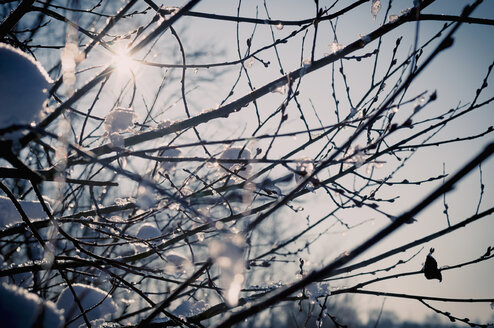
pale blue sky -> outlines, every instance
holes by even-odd
[[[433,105],[427,108],[424,117],[432,116],[431,112],[441,113],[461,103],[470,101],[494,58],[493,26],[464,25],[456,35],[454,47],[441,54],[411,88],[410,95],[422,92],[437,90],[439,98]],[[492,280],[494,265],[491,261],[454,272],[444,272],[444,282],[428,281],[421,276],[406,278],[373,286],[368,289],[383,289],[393,292],[406,292],[417,294],[453,297],[494,297],[494,287]],[[436,248],[435,256],[440,265],[451,265],[480,256],[493,241],[494,223],[491,216],[467,228],[424,245],[425,250],[403,270],[420,269],[430,246]],[[489,136],[483,139],[424,150],[408,161],[408,169],[401,172],[395,179],[410,177],[418,179],[441,174],[444,162],[448,173],[454,172],[493,138]],[[438,200],[433,206],[421,213],[416,224],[404,227],[398,232],[360,258],[364,259],[379,253],[384,249],[398,246],[421,237],[430,232],[442,229],[447,225],[443,212],[442,200]],[[210,21],[189,19],[189,35],[194,35],[204,42],[216,44],[218,48],[227,47],[226,59],[236,58],[234,23],[217,24]],[[473,214],[479,196],[479,171],[475,170],[468,178],[457,186],[456,190],[447,196],[452,224]],[[387,1],[383,1],[383,7],[374,24],[371,19],[370,4],[365,4],[353,12],[351,17],[344,17],[339,21],[337,30],[340,43],[345,44],[353,41],[361,34],[369,33],[382,22]],[[356,232],[349,233],[344,236],[328,235],[311,248],[311,254],[318,264],[327,263],[334,256],[360,242],[359,236],[369,235],[369,225]],[[477,131],[483,131],[494,123],[494,108],[490,105],[458,122],[451,123],[432,140],[440,140],[456,136],[466,136]],[[330,68],[325,68],[305,78],[302,95],[311,98],[316,107],[323,109],[331,102],[328,86]],[[272,19],[298,19],[312,17],[314,9],[312,1],[267,1]],[[395,310],[402,319],[418,320],[432,312],[416,301],[388,299],[385,309]],[[472,305],[460,303],[452,305],[435,304],[441,309],[450,311],[456,315],[487,320],[493,315],[488,303]],[[391,212],[399,215],[399,209],[406,210],[438,184],[399,188],[401,199]],[[369,80],[368,69],[365,64],[353,68],[349,64],[346,68],[353,94],[357,98],[359,88],[365,88]],[[298,68],[300,43],[294,42],[279,47],[285,70],[289,71]],[[494,179],[494,159],[483,164],[483,182],[485,186],[484,203],[486,207],[492,206]],[[236,15],[236,2],[227,7],[223,1],[204,1],[193,10],[232,15]],[[393,45],[396,37],[404,35],[402,54],[409,51],[414,36],[415,24],[407,24],[383,39]],[[438,1],[425,12],[458,15],[467,1]],[[321,193],[320,202],[307,198],[306,209],[299,217],[310,215],[315,219],[327,212],[325,198]],[[319,55],[329,51],[327,47],[333,36],[328,23],[320,24],[318,45]],[[277,65],[272,59],[271,68],[261,75],[253,75],[256,87],[270,81],[279,74]],[[241,15],[255,17],[254,4],[259,5],[259,17],[265,18],[262,1],[243,1]],[[423,22],[420,26],[420,41],[433,34],[445,22]],[[361,308],[379,308],[382,300],[374,297],[357,296],[354,301]],[[494,1],[486,1],[472,16],[490,18],[494,15]],[[269,43],[270,33],[265,27],[259,25],[255,45]],[[206,102],[211,98],[210,107],[225,95],[225,89],[220,84],[217,89],[223,92],[200,99]],[[413,1],[395,1],[392,14],[412,5]],[[375,213],[354,210],[349,213],[347,218],[351,223],[354,215],[376,217]],[[294,28],[286,27],[280,31],[275,31],[277,38],[289,34]],[[252,25],[245,24],[240,26],[244,36],[250,33]],[[333,118],[322,110],[319,114],[325,122],[331,122]],[[388,263],[393,263],[414,253],[417,248],[400,257],[395,257]],[[384,218],[378,218],[374,227],[378,228],[387,223]],[[253,112],[251,108],[245,115],[249,117]],[[301,128],[300,122],[291,126]],[[284,153],[287,149],[280,149],[278,153]],[[224,78],[227,85],[231,79]]]

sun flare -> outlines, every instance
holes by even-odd
[[[127,48],[122,47],[114,49],[114,53],[112,56],[112,64],[117,72],[125,75],[130,73],[134,73],[137,67],[137,63],[131,56]]]

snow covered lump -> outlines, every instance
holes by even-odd
[[[49,301],[44,301],[35,294],[31,293],[24,289],[10,284],[0,284],[0,307],[1,327],[15,328],[34,327],[55,328],[62,327],[63,321],[63,317],[60,312],[55,306],[55,304]]]
[[[33,122],[38,122],[43,105],[47,98],[49,89],[52,81],[47,73],[39,63],[30,56],[19,50],[11,46],[0,43],[0,98],[2,102],[0,109],[0,130],[9,127],[14,124],[29,124]],[[0,138],[9,139],[18,138],[21,134],[13,133],[0,135]]]
[[[106,319],[118,310],[118,309],[111,296],[106,292],[96,287],[80,284],[73,284],[72,287],[79,300],[82,307],[86,312],[86,318],[90,321]],[[66,327],[78,327],[82,324],[84,324],[84,320],[81,315],[79,308],[75,301],[72,293],[68,287],[61,292],[56,304],[58,309],[63,310],[66,323]]]
[[[128,108],[116,108],[109,112],[105,118],[103,123],[107,136],[114,147],[122,148],[125,146],[124,139],[122,135],[123,133],[131,131],[131,127],[132,128],[137,117],[135,113],[132,109]]]

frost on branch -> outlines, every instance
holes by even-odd
[[[231,306],[237,306],[239,296],[244,280],[244,274],[243,274],[245,265],[243,257],[245,244],[243,237],[237,234],[230,234],[220,239],[211,241],[209,245],[209,252],[212,259],[213,259],[220,269],[220,287],[224,290],[223,294],[228,305]]]
[[[87,285],[79,284],[73,284],[72,286],[83,308],[86,312],[86,316],[89,321],[100,319],[107,319],[119,309],[112,300],[112,296],[107,294],[108,293],[98,288]],[[84,323],[79,307],[75,301],[72,293],[68,287],[61,292],[56,304],[57,308],[63,310],[63,314],[67,323],[68,322],[79,316],[79,318],[71,322],[67,327],[77,327]]]
[[[356,168],[358,168],[365,164],[367,158],[364,152],[361,148],[361,147],[357,145],[355,146],[351,146],[348,151],[349,157],[349,161],[348,159],[347,163],[352,164],[354,164]]]
[[[1,326],[10,328],[37,327],[54,328],[61,327],[63,323],[63,317],[61,313],[55,306],[55,304],[49,301],[44,301],[35,294],[31,293],[24,289],[16,286],[4,283],[0,285],[0,310]],[[39,322],[40,318],[43,321]]]
[[[314,170],[314,164],[312,160],[312,159],[306,157],[301,159],[297,161],[294,173],[296,174],[294,176],[296,183],[300,183],[307,176],[311,175]],[[313,191],[315,186],[314,187],[314,183],[317,183],[317,177],[315,177],[309,181],[306,185],[306,188],[311,191]]]
[[[2,99],[0,121],[0,129],[6,128],[14,124],[29,124],[33,122],[38,122],[44,103],[47,98],[47,92],[52,82],[49,76],[40,64],[35,60],[23,52],[6,44],[0,43],[0,99]],[[18,134],[3,134],[2,138],[19,138]]]
[[[390,15],[388,17],[388,23],[392,23],[398,20],[399,16],[394,14]]]
[[[286,92],[286,88],[287,90],[286,84],[284,84],[280,86],[275,88],[270,92],[274,93],[278,93],[284,95]]]
[[[344,47],[343,45],[338,43],[339,42],[334,41],[333,42],[328,45],[330,46],[328,46],[331,52],[331,53],[335,53],[343,49]]]

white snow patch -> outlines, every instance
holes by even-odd
[[[37,320],[42,318],[42,327],[51,328],[61,327],[63,323],[63,317],[60,311],[56,308],[54,303],[49,301],[45,301],[35,294],[31,293],[24,289],[17,286],[4,283],[0,285],[0,315],[2,327],[17,328],[32,327],[37,324]]]
[[[133,109],[127,108],[115,108],[114,110],[110,111],[104,120],[103,124],[106,131],[109,136],[116,133],[122,133],[130,130],[134,123],[137,117]]]
[[[334,41],[328,46],[331,52],[331,53],[335,53],[345,48],[343,45],[335,41]]]
[[[164,129],[169,127],[175,122],[173,122],[170,120],[164,120],[160,122],[159,122],[157,126],[157,129]]]
[[[388,16],[388,23],[392,23],[396,22],[399,18],[399,16],[395,14],[392,14]]]
[[[89,321],[101,319],[106,319],[111,316],[114,312],[118,311],[118,308],[112,299],[112,296],[107,294],[107,292],[92,286],[80,284],[73,284],[72,286],[82,306],[85,311],[90,310],[85,314]],[[61,293],[56,304],[58,308],[64,311],[64,315],[66,322],[68,322],[81,314],[79,308],[74,299],[73,295],[67,286]],[[70,323],[67,327],[77,327],[85,322],[82,316]]]

